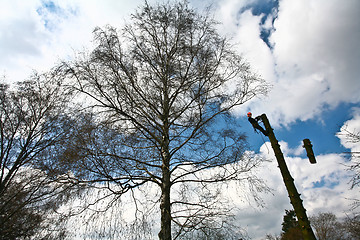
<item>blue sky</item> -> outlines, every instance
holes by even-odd
[[[282,148],[298,189],[302,194],[307,211],[310,215],[323,211],[334,211],[340,217],[349,211],[351,202],[347,199],[359,196],[359,189],[349,190],[349,173],[342,165],[350,160],[342,152],[359,151],[359,145],[347,142],[342,135],[337,134],[343,128],[356,132],[360,132],[360,49],[357,44],[360,37],[360,0],[294,0],[290,1],[282,0],[189,0],[190,4],[201,10],[205,5],[212,4],[215,18],[224,24],[219,27],[219,32],[231,38],[235,49],[250,63],[254,71],[263,77],[273,87],[268,95],[251,101],[233,111],[242,125],[254,153],[269,160],[258,172],[273,190],[273,194],[263,196],[264,208],[254,207],[238,202],[242,211],[237,214],[239,224],[245,228],[253,239],[260,239],[268,233],[280,234],[282,217],[285,209],[291,208],[269,142],[265,145],[260,135],[254,133],[246,117],[247,111],[252,111],[254,115],[267,114]],[[25,79],[33,70],[46,71],[61,59],[69,59],[75,52],[92,46],[92,31],[95,27],[110,24],[121,28],[128,17],[144,1],[138,0],[56,0],[52,1],[44,0],[0,0],[0,75],[6,77],[6,81],[13,82]],[[318,164],[310,165],[301,146],[303,138],[308,138],[312,141]],[[151,4],[157,0],[149,0]]]

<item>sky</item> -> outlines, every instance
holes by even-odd
[[[351,172],[347,171],[345,165],[350,163],[348,157],[344,152],[359,151],[359,144],[348,142],[341,129],[345,129],[356,133],[360,132],[360,50],[358,43],[360,36],[360,0],[231,0],[190,0],[190,5],[200,10],[212,3],[215,18],[221,22],[218,32],[232,39],[235,50],[242,54],[252,67],[253,71],[262,76],[272,87],[268,95],[251,101],[233,111],[247,135],[252,151],[270,160],[258,171],[274,192],[263,196],[264,208],[243,206],[237,215],[239,223],[245,228],[253,239],[262,239],[267,233],[279,234],[285,209],[291,208],[270,144],[267,139],[255,133],[247,121],[246,114],[250,110],[255,116],[266,113],[283,150],[290,171],[309,215],[330,211],[341,217],[348,213],[351,206],[351,200],[359,195],[359,189],[350,189]],[[34,71],[45,71],[63,59],[70,59],[76,52],[91,48],[92,44],[92,32],[95,27],[108,24],[121,28],[130,16],[143,1],[138,0],[0,0],[0,81],[14,82],[24,80]],[[310,138],[317,158],[317,164],[310,164],[301,145],[304,138]],[[148,0],[150,4],[157,0]]]

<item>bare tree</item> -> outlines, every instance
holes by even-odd
[[[280,236],[269,234],[268,233],[265,237],[265,240],[279,240],[282,238]]]
[[[116,194],[120,195],[150,182],[155,184],[160,190],[159,199],[161,215],[161,229],[158,235],[160,239],[169,240],[172,235],[172,223],[178,227],[173,236],[175,240],[182,232],[194,229],[203,224],[205,219],[215,221],[217,204],[214,200],[219,194],[215,187],[231,181],[247,185],[254,194],[263,189],[264,184],[250,171],[260,163],[259,159],[251,158],[244,154],[246,147],[246,140],[231,112],[234,108],[267,91],[267,87],[264,81],[251,71],[250,67],[232,48],[227,39],[220,36],[215,30],[216,22],[210,17],[210,13],[200,14],[189,7],[187,1],[150,6],[146,2],[132,17],[132,23],[128,25],[120,32],[109,26],[104,29],[98,28],[94,30],[96,47],[90,54],[80,54],[74,62],[65,62],[59,67],[77,91],[82,94],[86,106],[91,108],[95,115],[96,128],[88,130],[89,141],[73,151],[83,153],[74,164],[78,170],[73,172],[82,175],[81,180],[90,183],[103,183]],[[187,188],[204,190],[205,195],[187,195]],[[172,188],[184,190],[172,195]],[[102,136],[94,133],[102,130]]]
[[[346,166],[348,171],[351,172],[352,178],[350,182],[351,186],[351,189],[355,189],[359,186],[360,182],[360,152],[354,151],[353,151],[345,153],[350,155],[350,160],[348,164]],[[351,144],[360,144],[360,132],[356,129],[349,129],[347,125],[346,125],[341,128],[341,132],[337,134],[339,137],[344,136],[347,142]],[[360,199],[353,199],[353,207],[352,205],[353,210],[359,207],[360,205]]]
[[[313,226],[316,232],[317,239],[322,240],[335,239],[333,240],[339,239],[344,240],[348,239],[351,240],[355,239],[359,239],[360,233],[360,226],[359,215],[357,214],[348,215],[345,219],[338,219],[333,213],[329,212],[327,213],[320,213],[316,215],[311,217],[312,226]]]
[[[351,188],[353,188],[359,185],[360,183],[360,160],[359,156],[360,152],[350,152],[352,161],[348,169],[354,173],[351,182]],[[357,144],[360,143],[360,132],[359,132],[355,129],[348,129],[348,126],[344,126],[341,130],[341,133],[338,133],[338,136],[344,135],[346,139],[349,143]]]
[[[350,237],[350,239],[359,239],[360,237],[360,215],[358,214],[354,214],[346,217],[346,218],[344,221],[343,225],[346,231]]]
[[[311,224],[313,227],[316,233],[317,239],[320,240],[335,239],[333,240],[340,239],[347,239],[342,224],[337,220],[336,216],[332,213],[319,213],[319,214],[310,218]]]
[[[0,239],[18,239],[30,237],[40,232],[46,222],[46,214],[49,210],[57,208],[64,197],[57,194],[65,191],[66,186],[58,184],[52,173],[47,170],[46,166],[52,163],[50,158],[44,158],[43,154],[46,149],[56,147],[64,138],[69,131],[69,121],[64,110],[69,99],[68,92],[61,91],[61,84],[53,79],[51,81],[51,76],[34,74],[28,81],[18,83],[16,87],[11,88],[5,84],[0,85],[0,186]]]

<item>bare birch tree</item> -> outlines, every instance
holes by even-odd
[[[208,12],[201,14],[190,8],[187,1],[150,6],[146,2],[132,17],[132,21],[120,31],[110,26],[94,29],[96,47],[91,52],[80,54],[75,61],[64,62],[59,68],[72,85],[81,95],[85,105],[93,110],[98,126],[87,131],[88,140],[80,148],[72,150],[78,160],[73,163],[81,181],[92,183],[103,183],[116,194],[120,195],[148,183],[154,183],[160,191],[158,200],[161,214],[161,229],[158,235],[159,239],[166,240],[175,239],[185,232],[215,224],[215,216],[225,209],[218,209],[219,205],[213,200],[220,194],[211,186],[232,182],[246,184],[255,193],[263,188],[263,183],[250,172],[261,161],[248,157],[245,153],[246,139],[235,119],[231,114],[234,109],[260,94],[266,93],[268,87],[263,80],[251,71],[250,67],[233,48],[227,39],[220,36],[216,30],[217,24]],[[203,196],[187,194],[189,189],[204,189]],[[183,190],[175,194],[171,195],[174,188]],[[175,224],[177,231],[172,232],[171,224]],[[95,134],[99,130],[107,135]],[[80,137],[78,141],[85,141],[86,137]]]
[[[64,198],[60,194],[66,190],[67,186],[58,183],[54,173],[49,171],[53,158],[49,156],[45,157],[44,152],[50,148],[55,148],[62,143],[69,132],[71,124],[64,110],[70,98],[67,91],[61,91],[61,83],[51,80],[51,76],[35,74],[29,80],[21,82],[14,87],[4,84],[0,84],[0,207],[0,239],[24,239],[41,233],[45,226],[48,212],[58,207]]]

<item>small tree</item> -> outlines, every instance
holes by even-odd
[[[295,228],[299,226],[298,221],[297,223],[296,215],[294,210],[285,210],[285,214],[283,218],[282,229],[283,232],[285,233],[289,231],[290,229],[295,227]]]
[[[296,218],[296,214],[294,210],[285,210],[285,214],[283,218],[282,229],[281,239],[284,240],[299,240],[303,239],[303,235],[301,231],[300,226]]]
[[[126,26],[121,33],[112,27],[98,28],[94,31],[97,47],[89,54],[80,56],[75,62],[64,62],[60,68],[76,90],[86,98],[87,106],[93,109],[98,127],[89,132],[90,135],[100,129],[107,131],[108,137],[99,139],[91,137],[91,141],[81,147],[85,155],[75,164],[83,175],[77,176],[81,181],[110,183],[118,186],[112,193],[120,195],[148,183],[153,183],[160,189],[159,199],[161,215],[161,228],[158,238],[170,240],[172,235],[171,224],[177,225],[177,231],[173,235],[175,239],[183,233],[201,226],[205,220],[217,223],[213,220],[219,215],[225,215],[229,212],[217,201],[222,193],[214,187],[230,181],[242,184],[246,181],[253,193],[262,190],[264,185],[251,171],[261,162],[245,155],[245,138],[231,113],[234,108],[267,91],[267,87],[263,80],[251,72],[248,64],[232,50],[232,46],[215,31],[215,23],[209,14],[201,15],[189,8],[188,3],[184,2],[151,6],[147,3],[132,16],[132,24]],[[173,195],[171,189],[194,189],[194,191],[181,191]],[[195,195],[198,189],[204,189],[204,195]]]
[[[59,194],[65,190],[66,186],[57,184],[53,174],[47,171],[46,165],[51,164],[51,159],[43,158],[42,154],[49,148],[54,148],[63,141],[69,130],[69,120],[66,116],[64,110],[69,99],[68,92],[61,91],[61,83],[53,81],[50,76],[34,74],[28,81],[18,83],[16,87],[12,89],[6,84],[0,84],[0,194],[0,239],[16,239],[27,238],[40,232],[44,226],[47,212],[58,207],[62,199]]]

